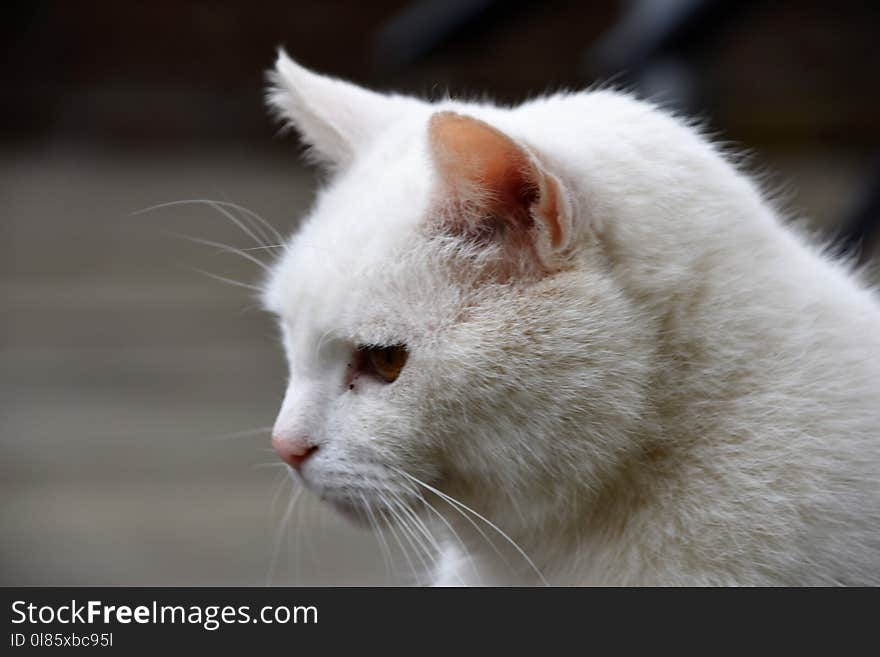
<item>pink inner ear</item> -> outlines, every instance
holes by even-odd
[[[482,191],[489,194],[492,199],[500,203],[521,203],[521,192],[527,188],[536,189],[533,170],[526,154],[504,134],[481,121],[451,112],[441,112],[432,117],[430,127],[431,140],[444,181],[456,191]]]
[[[527,152],[502,132],[479,120],[451,112],[439,112],[432,117],[430,123],[431,144],[439,173],[448,193],[480,207],[484,215],[501,217],[521,229],[531,228],[533,208],[546,224],[552,245],[557,247],[562,240],[556,201],[557,190],[553,181],[538,170]]]

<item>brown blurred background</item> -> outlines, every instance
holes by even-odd
[[[252,293],[193,272],[192,267],[253,284],[260,271],[246,261],[171,236],[178,233],[247,248],[248,238],[209,206],[187,204],[131,215],[155,204],[191,199],[231,201],[253,210],[287,234],[311,202],[318,176],[300,164],[295,136],[280,137],[262,102],[264,75],[279,44],[309,67],[376,87],[431,95],[485,95],[510,103],[550,89],[583,87],[609,78],[702,118],[722,139],[752,150],[751,168],[761,171],[793,216],[802,216],[867,262],[878,246],[874,226],[880,150],[878,4],[861,2],[699,2],[692,0],[541,2],[475,0],[342,2],[10,2],[1,7],[3,99],[0,109],[0,580],[5,585],[383,584],[410,581],[405,560],[387,570],[373,536],[351,528],[304,496],[284,523],[291,490],[268,450],[268,429],[282,394],[285,372],[271,321],[257,309]]]

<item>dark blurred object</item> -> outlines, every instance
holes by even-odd
[[[645,97],[659,97],[666,103],[685,111],[699,110],[702,105],[698,98],[699,73],[703,66],[724,44],[728,37],[742,29],[744,23],[753,16],[755,7],[762,3],[756,0],[635,0],[612,28],[590,48],[585,58],[586,74],[597,79],[613,79],[622,84],[634,87]]]
[[[71,140],[96,146],[157,147],[187,143],[248,145],[259,149],[278,143],[262,102],[265,73],[279,44],[307,66],[372,86],[428,95],[446,92],[470,96],[485,94],[506,103],[554,89],[582,87],[655,61],[652,87],[673,88],[676,73],[665,53],[684,52],[695,61],[701,90],[699,109],[732,139],[752,144],[813,144],[825,139],[845,148],[880,149],[879,90],[875,82],[880,59],[877,43],[880,3],[808,0],[763,3],[745,2],[682,4],[678,20],[643,18],[647,36],[635,49],[622,48],[634,28],[615,22],[633,4],[625,2],[455,0],[451,3],[396,0],[244,3],[225,0],[209,3],[193,0],[118,3],[105,0],[82,2],[8,2],[2,7],[4,100],[0,105],[0,140],[22,142]],[[583,53],[595,45],[592,74],[583,70]],[[672,7],[673,0],[656,0],[643,6]],[[746,6],[761,6],[761,12],[743,12]]]
[[[541,6],[540,2],[525,0],[417,0],[389,18],[378,30],[373,40],[370,59],[378,76],[392,74],[416,63],[432,52],[453,42],[469,38],[478,38],[480,34],[507,21],[527,8],[535,11]]]
[[[371,59],[374,69],[381,73],[395,72],[417,61],[443,43],[447,38],[470,28],[475,24],[485,19],[490,10],[502,6],[501,0],[421,0],[413,3],[388,19],[379,29],[373,41]]]
[[[273,64],[276,47],[284,45],[307,65],[347,77],[363,78],[366,71],[364,56],[371,31],[405,3],[401,0],[298,2],[273,0],[257,3],[193,0],[141,2],[86,1],[77,2],[45,1],[5,3],[2,10],[4,103],[0,104],[0,136],[5,140],[75,140],[97,146],[155,146],[184,143],[270,145],[277,126],[270,121],[263,102],[265,71]]]
[[[585,59],[588,74],[597,78],[613,78],[618,82],[635,88],[642,96],[656,98],[665,104],[688,114],[705,112],[708,102],[705,65],[733,35],[747,31],[748,22],[761,19],[758,10],[768,4],[762,0],[635,0],[617,22],[589,51]],[[844,219],[838,243],[841,254],[856,254],[864,261],[880,225],[880,156],[861,187],[849,216]]]
[[[840,237],[838,241],[840,255],[852,255],[860,262],[866,262],[878,240],[880,231],[880,156],[876,156],[873,166],[857,188],[851,210],[843,219]]]

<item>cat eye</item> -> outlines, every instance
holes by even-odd
[[[404,344],[385,346],[371,345],[359,347],[358,351],[362,369],[375,375],[386,383],[390,383],[396,380],[407,361],[408,351]]]

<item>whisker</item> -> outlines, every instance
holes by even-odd
[[[219,212],[240,229],[254,241],[259,245],[265,245],[265,241],[257,236],[243,221],[236,217],[224,207],[225,202],[219,202],[208,199],[185,199],[183,200],[173,201],[162,203],[131,213],[130,216],[134,216],[170,207],[191,204],[199,204],[206,205],[213,208]],[[280,239],[276,241],[284,241]]]
[[[549,586],[549,584],[544,576],[531,559],[519,545],[502,530],[496,525],[479,513],[461,502],[400,469],[393,466],[388,466],[393,470],[441,497],[451,504],[453,504],[471,513],[485,523],[494,530],[512,546],[528,564],[545,586]]]
[[[285,244],[266,244],[268,245],[254,247],[250,247],[239,249],[245,252],[263,250],[273,249],[278,248],[282,249],[288,246]]]
[[[282,471],[279,474],[281,475],[276,485],[276,489],[270,504],[270,514],[274,515],[277,503],[280,498],[281,494],[284,489],[284,483],[292,483],[291,492],[296,487],[296,483],[288,476],[286,472]]]
[[[315,498],[305,499],[305,502],[313,502],[301,504],[301,513],[294,528],[297,538],[298,544],[304,543],[311,564],[313,564],[314,570],[320,581],[324,581],[325,578],[320,557],[321,552],[316,549],[313,539],[311,531],[305,531],[305,528],[314,528],[316,524],[314,515],[318,514],[318,518],[324,519],[327,515],[322,512],[322,508],[313,503]],[[292,469],[287,469],[291,477],[295,476]]]
[[[258,286],[246,283],[212,273],[198,268],[185,266],[184,265],[183,269],[199,273],[213,279],[224,283],[243,288],[256,292],[262,292],[262,288]]]
[[[390,490],[388,491],[399,503],[401,508],[408,516],[412,520],[413,524],[425,537],[430,544],[431,549],[436,556],[441,552],[441,548],[437,540],[422,520],[400,495],[397,491]]]
[[[269,222],[252,210],[231,201],[222,190],[218,188],[217,192],[223,197],[222,200],[213,200],[212,202],[222,205],[236,211],[243,220],[247,220],[249,224],[265,238],[264,243],[269,237],[273,237],[278,241],[283,241],[277,230]]]
[[[391,500],[392,505],[398,512],[396,515],[399,520],[401,529],[414,551],[422,567],[422,576],[416,580],[419,584],[424,578],[425,574],[431,572],[431,568],[425,558],[430,558],[430,550],[416,533],[411,525],[409,518],[405,516],[402,508],[396,501]]]
[[[468,550],[463,540],[458,533],[449,522],[425,497],[419,489],[415,489],[422,502],[428,509],[434,513],[452,535],[459,545],[464,553],[467,554]],[[469,560],[476,581],[479,586],[482,586],[482,579],[476,566],[473,560]]]
[[[173,232],[168,232],[169,235],[198,244],[217,248],[222,252],[237,255],[257,265],[262,269],[267,272],[271,271],[270,267],[264,262],[244,251],[222,243]]]
[[[373,531],[376,536],[385,569],[386,583],[393,569],[392,567],[390,550],[385,540],[383,533],[372,510],[372,506],[361,490],[359,493],[365,507],[368,517],[369,522]]]
[[[211,204],[217,206],[216,208],[219,212],[222,207],[235,215],[239,219],[248,225],[257,235],[261,244],[267,243],[271,240],[271,236],[261,224],[241,211],[240,207],[230,204],[228,199],[223,195],[223,200],[211,199]]]
[[[379,494],[382,499],[383,503],[380,513],[388,512],[392,517],[390,522],[386,521],[386,525],[391,533],[411,571],[415,582],[419,580],[416,569],[408,553],[395,528],[395,524],[397,520],[396,514],[390,506],[387,499],[383,493],[379,490]]]
[[[292,521],[293,533],[293,538],[291,544],[291,550],[294,562],[294,583],[297,585],[302,585],[302,561],[301,554],[302,534],[301,529],[303,526],[303,514],[304,504],[298,504],[295,512],[295,516]],[[296,479],[289,469],[287,473],[292,482]],[[290,552],[286,563],[290,564]]]
[[[263,217],[250,209],[235,203],[228,201],[214,201],[216,204],[232,208],[250,217],[261,225],[269,232],[269,236],[278,242],[285,242],[284,238],[276,228],[268,221]]]
[[[273,542],[272,557],[266,580],[266,585],[271,587],[273,577],[274,577],[283,542],[284,533],[288,525],[292,512],[304,489],[302,486],[292,491],[291,498]]]
[[[451,502],[452,498],[443,497],[444,494],[438,492],[442,499],[447,502],[452,510],[456,512],[466,520],[475,530],[480,536],[492,549],[495,553],[503,562],[507,567],[513,570],[513,566],[480,526],[474,520],[455,504]]]

